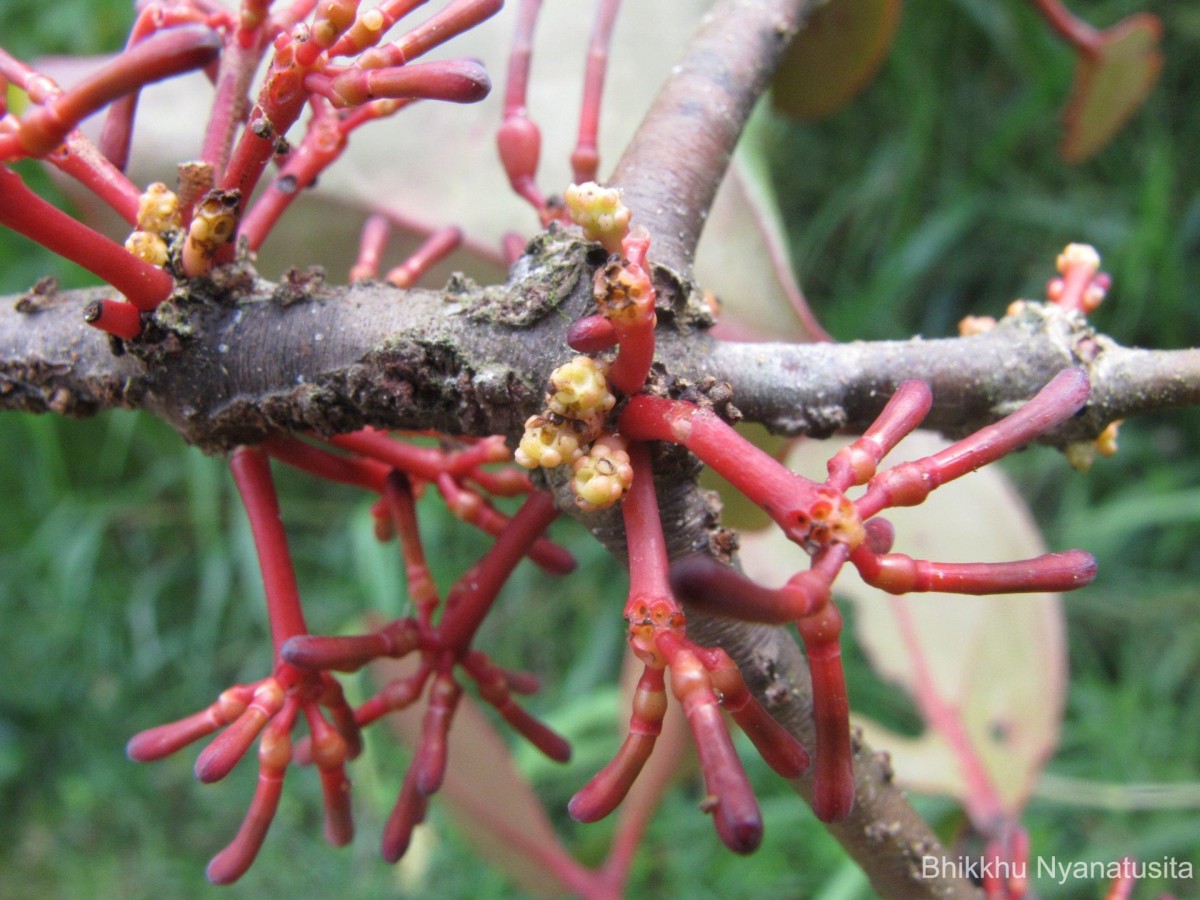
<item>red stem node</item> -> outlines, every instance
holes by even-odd
[[[252,699],[256,685],[230,687],[208,708],[177,721],[142,731],[133,737],[127,744],[126,752],[130,759],[139,762],[147,762],[159,760],[230,723],[242,714]]]
[[[646,666],[634,694],[628,735],[613,760],[591,779],[569,802],[568,811],[572,818],[585,823],[597,821],[608,815],[622,802],[650,755],[661,729],[667,706],[663,669]]]
[[[733,851],[744,854],[753,852],[762,841],[762,819],[758,804],[727,730],[709,676],[702,663],[684,639],[670,632],[659,635],[659,645],[668,659],[672,691],[682,704],[694,737],[708,794],[705,805],[713,814],[715,827],[723,842]]]
[[[926,383],[918,381],[911,381],[901,384],[876,419],[863,435],[851,444],[835,453],[826,466],[830,475],[826,483],[842,491],[852,486],[865,484],[874,476],[879,463],[901,439],[913,431],[927,415],[932,404],[932,392]]]
[[[490,92],[491,84],[485,68],[477,60],[460,59],[384,68],[350,67],[333,76],[318,72],[309,73],[304,80],[305,90],[327,97],[336,107],[352,107],[380,98],[405,99],[432,99],[458,103],[473,103],[483,99]]]
[[[406,708],[416,701],[420,696],[430,672],[428,667],[423,666],[416,674],[408,678],[391,681],[372,697],[355,710],[355,719],[359,727],[365,727],[388,713]]]
[[[814,552],[824,544],[835,541],[855,546],[862,541],[864,534],[859,516],[842,493],[793,473],[764,451],[756,447],[713,413],[685,401],[642,395],[631,398],[619,420],[619,433],[635,440],[661,440],[684,445],[770,516],[789,539]]]
[[[413,828],[424,820],[428,806],[428,797],[417,790],[414,768],[410,767],[404,781],[396,803],[384,827],[381,846],[382,856],[388,863],[395,863],[404,855],[410,843]]]
[[[421,736],[412,765],[416,772],[416,789],[423,796],[429,797],[439,789],[444,779],[448,757],[448,734],[455,710],[463,690],[448,673],[438,673],[434,678],[422,727]]]
[[[751,741],[767,764],[783,778],[797,778],[809,768],[810,760],[807,752],[795,737],[774,720],[748,689],[734,661],[721,649],[696,648],[697,654],[710,674],[713,689],[721,696],[721,704]]]
[[[255,691],[253,700],[244,712],[202,751],[195,764],[195,777],[203,783],[211,783],[221,780],[237,765],[269,721],[277,715],[285,704],[285,691],[273,677],[262,681]]]
[[[1095,578],[1097,566],[1093,555],[1080,550],[1048,554],[1028,560],[997,563],[944,563],[915,560],[903,554],[875,554],[864,546],[854,551],[850,559],[867,583],[893,594],[932,591],[965,594],[987,594],[1066,591],[1085,586]]]
[[[325,813],[324,832],[327,842],[334,846],[344,846],[352,840],[354,831],[350,802],[350,782],[346,775],[344,764],[348,756],[348,746],[342,735],[324,719],[315,703],[308,703],[304,708],[310,731],[309,755],[313,763],[318,767],[322,784],[323,802]]]
[[[854,781],[849,725],[849,705],[842,666],[839,640],[842,622],[840,614],[831,602],[821,612],[798,623],[798,629],[805,646],[812,676],[813,714],[816,733],[813,809],[819,819],[826,822],[842,821],[849,815],[854,803]]]

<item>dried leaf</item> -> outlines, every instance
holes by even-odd
[[[1134,14],[1099,34],[1093,51],[1079,50],[1072,91],[1063,113],[1066,131],[1060,146],[1060,154],[1065,161],[1075,163],[1084,161],[1103,149],[1145,100],[1155,84],[1163,63],[1160,47],[1162,31],[1161,21],[1151,13]]]
[[[985,828],[997,816],[1013,818],[1025,803],[1042,768],[1057,744],[1066,684],[1064,623],[1059,597],[1047,594],[983,597],[934,594],[896,598],[866,586],[849,571],[836,583],[837,593],[853,603],[856,639],[882,677],[904,689],[924,716],[928,730],[915,739],[892,734],[870,721],[860,720],[870,742],[891,753],[899,781],[913,789],[952,795],[961,801],[975,822]],[[989,467],[936,490],[923,505],[887,512],[896,529],[896,550],[916,557],[944,561],[976,561],[982,555],[997,561],[1034,557],[1046,551],[1025,506],[1001,472]],[[778,584],[806,564],[801,553],[774,530],[743,537],[743,563],[748,574],[764,583]],[[800,473],[820,478],[826,458],[840,446],[835,442],[803,442],[792,451],[787,464]],[[893,454],[894,461],[919,458],[945,446],[941,440],[921,431],[907,438]]]
[[[775,108],[786,115],[802,120],[819,119],[840,109],[868,85],[881,66],[894,40],[901,12],[901,0],[830,0],[812,12],[804,28],[793,41],[773,81],[772,96]]]

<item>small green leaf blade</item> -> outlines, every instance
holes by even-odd
[[[1076,66],[1072,91],[1063,112],[1065,133],[1059,149],[1061,157],[1071,164],[1085,161],[1103,149],[1143,103],[1156,82],[1163,63],[1161,48],[1162,22],[1152,14],[1143,13],[1128,17],[1099,35],[1097,49],[1093,52],[1081,51]]]
[[[819,119],[837,111],[867,86],[882,64],[895,37],[901,10],[901,0],[831,0],[812,13],[803,29],[794,39],[775,76],[772,94],[775,108],[786,115],[802,120]]]

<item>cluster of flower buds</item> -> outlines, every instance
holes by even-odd
[[[162,182],[154,182],[139,196],[136,227],[126,240],[125,247],[128,251],[144,261],[160,267],[166,264],[168,257],[168,246],[181,224],[181,212],[178,196]]]
[[[525,421],[525,430],[514,456],[516,462],[527,468],[553,468],[569,463],[573,470],[572,484],[578,505],[587,512],[610,507],[622,497],[631,483],[632,475],[624,439],[616,435],[604,433],[605,419],[617,400],[609,389],[605,375],[605,365],[588,356],[578,356],[556,369],[550,376],[546,411]]]
[[[1093,246],[1087,244],[1071,243],[1059,254],[1055,262],[1060,276],[1050,280],[1046,288],[1047,298],[1052,302],[1069,309],[1077,310],[1086,315],[1098,308],[1111,286],[1111,276],[1100,270],[1100,256]]]

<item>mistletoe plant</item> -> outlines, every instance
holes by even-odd
[[[64,292],[44,282],[0,313],[0,402],[5,408],[84,415],[119,406],[151,410],[204,450],[225,455],[250,521],[269,611],[273,666],[256,681],[231,686],[208,708],[133,736],[128,754],[152,762],[215,734],[195,760],[200,781],[220,781],[258,744],[258,780],[243,826],[207,868],[212,882],[236,881],[260,853],[292,762],[312,763],[321,778],[330,844],[353,838],[349,766],[362,750],[362,728],[401,708],[423,708],[421,731],[381,842],[385,860],[399,860],[453,763],[448,740],[466,686],[550,760],[567,760],[569,744],[519,705],[538,680],[500,665],[475,643],[480,627],[521,559],[566,576],[575,561],[543,533],[560,513],[578,518],[628,566],[627,641],[641,666],[625,741],[568,805],[574,818],[589,823],[617,809],[650,759],[670,703],[686,713],[717,835],[734,852],[755,850],[764,820],[724,719],[726,712],[773,770],[798,788],[887,896],[970,893],[960,878],[920,879],[912,866],[914,846],[934,857],[946,853],[893,784],[885,762],[851,732],[833,584],[848,563],[865,582],[895,594],[930,591],[976,594],[1075,590],[1095,576],[1093,557],[1078,549],[1000,564],[914,560],[882,513],[922,503],[933,490],[1037,441],[1085,454],[1116,420],[1147,409],[1196,403],[1200,382],[1194,352],[1129,351],[1092,332],[1085,319],[1109,285],[1091,248],[1065,250],[1045,304],[1024,303],[1002,322],[960,339],[898,344],[740,344],[713,339],[714,308],[692,281],[692,255],[729,155],[756,99],[808,10],[799,0],[724,0],[713,7],[604,186],[597,184],[600,102],[618,2],[601,0],[588,57],[572,184],[546,191],[537,183],[541,137],[527,103],[538,0],[521,1],[496,142],[504,174],[544,229],[530,241],[506,239],[509,281],[485,288],[458,277],[440,291],[413,286],[465,238],[456,226],[433,229],[412,257],[379,277],[393,218],[370,216],[346,287],[296,272],[274,285],[257,274],[254,258],[294,199],[336,161],[355,132],[421,101],[478,103],[492,86],[479,60],[422,58],[496,14],[500,0],[452,0],[415,25],[413,0],[243,1],[236,11],[202,0],[143,3],[124,50],[80,82],[62,87],[33,65],[0,52],[0,75],[13,98],[0,121],[0,222],[98,275],[106,287]],[[369,493],[380,540],[397,540],[414,613],[357,636],[310,635],[272,477],[272,462]],[[193,69],[213,81],[211,112],[196,157],[179,161],[177,184],[135,184],[126,174],[141,89]],[[700,463],[720,473],[797,547],[795,573],[781,586],[760,585],[737,571],[737,536],[720,526],[714,502],[695,482]],[[454,515],[495,540],[441,597],[431,575],[415,501],[422,491],[435,491]],[[126,235],[110,238],[35,195],[11,164],[39,158],[78,182],[125,221]],[[824,478],[794,473],[732,427],[744,417],[788,434],[848,431],[862,436],[830,457]],[[352,707],[336,675],[386,657],[414,659],[416,667]],[[922,422],[960,436],[947,449],[887,468],[884,458]],[[580,894],[604,896],[620,891],[621,872],[571,875]],[[998,856],[1020,854],[1006,823],[988,835]],[[81,126],[103,110],[103,128],[93,140]],[[777,625],[795,626],[806,661]]]

